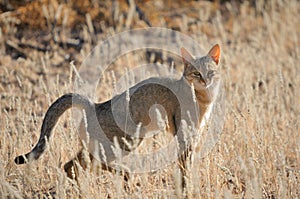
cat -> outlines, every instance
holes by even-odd
[[[67,109],[75,107],[85,111],[86,122],[82,121],[79,128],[80,132],[80,136],[83,140],[87,139],[87,131],[90,140],[97,139],[102,144],[108,141],[114,144],[114,137],[118,141],[120,148],[129,152],[141,143],[144,137],[147,137],[149,132],[165,130],[173,136],[178,135],[179,147],[187,149],[184,137],[180,131],[185,131],[181,125],[184,119],[187,126],[193,126],[198,130],[203,127],[204,121],[210,114],[210,107],[217,95],[220,78],[219,62],[220,58],[220,47],[217,43],[211,49],[206,56],[200,57],[195,57],[184,48],[181,48],[181,54],[184,65],[184,70],[181,79],[161,78],[150,78],[139,83],[132,87],[127,91],[114,97],[110,100],[102,103],[93,103],[85,96],[73,93],[66,94],[56,100],[49,108],[45,115],[41,129],[41,134],[37,144],[30,153],[16,157],[15,164],[23,164],[37,159],[42,155],[46,148],[46,140],[50,139],[52,131],[60,117]],[[86,163],[83,159],[83,153],[81,150],[75,159],[69,161],[64,167],[68,177],[74,177],[74,161],[77,159],[83,168],[87,167]],[[111,150],[111,143],[105,149],[106,158],[98,154],[101,160],[105,159],[106,163],[113,161],[116,158]],[[187,158],[183,149],[180,159],[183,165],[183,176],[185,172],[184,166]],[[160,111],[162,118],[166,118],[164,125],[159,125],[159,121],[156,110]],[[106,141],[97,138],[100,127],[107,139]],[[138,138],[134,133],[139,126],[140,129]],[[102,168],[111,169],[108,163],[104,164]],[[92,160],[95,154],[90,154]]]

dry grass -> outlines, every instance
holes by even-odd
[[[145,13],[146,19],[154,24],[177,29],[192,36],[207,49],[214,43],[220,43],[222,47],[222,63],[224,78],[226,82],[226,120],[221,139],[207,157],[197,161],[191,169],[188,190],[194,198],[300,198],[300,144],[299,140],[300,126],[300,95],[298,91],[300,85],[299,48],[300,22],[299,18],[300,8],[299,0],[286,1],[278,0],[264,2],[257,0],[255,7],[250,3],[236,4],[224,3],[192,2],[179,9],[181,3],[166,3],[165,7],[161,6],[163,1],[155,3],[148,1],[138,4]],[[0,58],[0,149],[1,156],[0,165],[0,198],[39,198],[55,196],[57,198],[174,198],[180,191],[178,187],[178,169],[176,165],[164,168],[157,172],[132,175],[128,183],[129,190],[125,191],[122,187],[122,179],[120,175],[104,171],[94,172],[82,172],[79,184],[67,178],[61,167],[70,157],[75,155],[79,148],[76,130],[70,120],[70,112],[66,113],[56,127],[54,137],[50,142],[50,147],[41,159],[25,166],[16,166],[13,161],[16,155],[29,151],[38,139],[41,123],[45,112],[53,100],[64,93],[72,91],[72,69],[68,63],[75,59],[75,65],[79,66],[84,57],[92,48],[96,41],[114,33],[130,28],[145,26],[145,22],[134,13],[131,21],[127,21],[128,17],[122,1],[114,6],[114,21],[89,21],[98,19],[99,14],[104,10],[94,10],[102,5],[94,1],[92,18],[84,16],[84,20],[77,20],[82,28],[74,27],[74,34],[62,17],[61,23],[54,24],[51,17],[57,16],[52,8],[61,4],[48,1],[44,5],[44,10],[50,10],[38,32],[33,24],[22,22],[23,18],[13,10],[1,13]],[[72,1],[63,1],[62,9],[69,6],[75,10],[71,14],[80,18],[80,14]],[[107,99],[111,92],[99,90],[99,100]],[[152,9],[147,10],[144,6],[154,6],[157,10],[154,15]],[[80,43],[79,47],[74,47],[76,41]],[[89,26],[90,22],[96,23],[94,27]],[[103,7],[111,4],[103,2]]]

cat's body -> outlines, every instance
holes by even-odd
[[[23,156],[19,156],[14,160],[18,164],[22,164],[32,159],[38,159],[44,151],[46,147],[46,139],[50,139],[51,133],[60,116],[68,109],[72,107],[76,107],[85,111],[87,126],[83,121],[80,126],[81,138],[86,140],[86,131],[89,135],[89,140],[96,140],[104,145],[106,156],[105,158],[107,165],[116,158],[111,150],[111,143],[114,143],[114,136],[118,141],[121,149],[128,151],[133,150],[135,145],[137,147],[143,138],[151,136],[151,132],[166,131],[173,135],[178,135],[180,140],[184,138],[179,135],[183,130],[181,127],[182,120],[186,121],[188,126],[194,125],[195,129],[199,129],[203,124],[203,120],[218,92],[218,86],[220,78],[218,64],[220,56],[220,48],[216,44],[205,57],[195,58],[184,49],[182,47],[181,52],[185,64],[183,75],[181,79],[177,80],[166,78],[151,78],[141,82],[129,89],[129,92],[125,92],[104,103],[94,103],[85,97],[77,94],[67,94],[59,98],[51,105],[46,114],[42,126],[40,139],[37,144],[31,152]],[[70,170],[73,165],[73,160],[65,165],[65,169],[70,177]],[[157,116],[157,110],[159,110],[161,117],[166,119],[162,125]],[[140,124],[140,129],[138,137],[135,133]],[[131,146],[124,142],[124,138]],[[103,161],[103,156],[99,158]]]

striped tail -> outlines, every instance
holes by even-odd
[[[59,119],[60,116],[67,110],[72,107],[76,107],[81,109],[90,110],[94,107],[94,105],[89,99],[78,94],[77,94],[69,93],[71,94],[66,94],[61,97],[54,102],[49,108],[44,118],[41,130],[41,134],[38,142],[34,148],[33,147],[32,151],[24,155],[19,156],[15,158],[15,163],[18,164],[23,164],[28,162],[33,159],[35,160],[37,159],[42,155],[46,148],[46,140],[49,140],[50,137],[53,129]]]

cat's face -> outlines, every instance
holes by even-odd
[[[189,53],[186,49],[182,48],[181,49],[181,53],[184,63],[184,71],[183,75],[184,77],[189,83],[194,85],[195,90],[199,90],[200,91],[206,89],[207,89],[212,86],[215,82],[219,80],[220,76],[219,75],[219,67],[218,65],[220,57],[220,48],[218,44],[212,48],[206,56],[202,57],[195,57]]]

